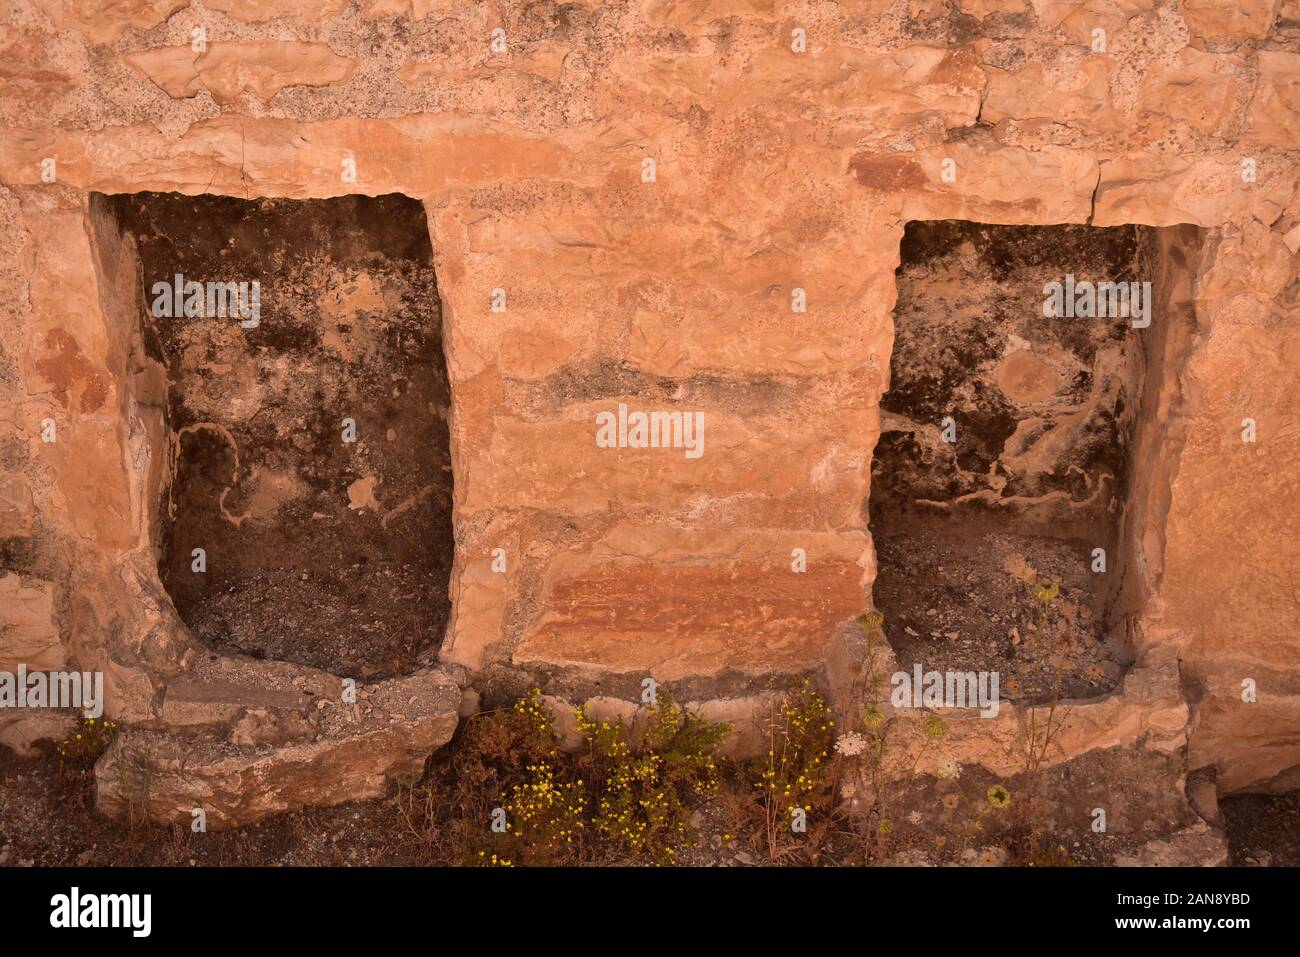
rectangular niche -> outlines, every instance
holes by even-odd
[[[448,417],[449,383],[443,347],[441,310],[424,207],[400,195],[296,201],[147,193],[95,198],[95,213],[113,223],[138,256],[141,330],[131,361],[136,402],[161,409],[157,519],[153,526],[159,574],[183,621],[213,650],[307,664],[349,677],[372,678],[408,672],[438,647],[447,624],[453,547]]]
[[[898,271],[890,386],[881,401],[881,434],[874,456],[868,520],[879,562],[873,597],[902,668],[999,672],[1003,699],[1089,698],[1113,690],[1132,661],[1134,622],[1151,587],[1150,570],[1159,566],[1141,551],[1162,535],[1168,485],[1181,437],[1169,433],[1166,413],[1194,327],[1188,252],[1200,239],[1191,227],[999,226],[960,221],[908,222]],[[1088,283],[1150,283],[1147,320],[1133,315],[1044,316],[1052,282],[1085,297]]]

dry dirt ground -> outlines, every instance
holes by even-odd
[[[1090,698],[1112,691],[1124,673],[1115,646],[1107,641],[1102,617],[1088,589],[1086,563],[1089,544],[1036,536],[1019,535],[991,526],[914,517],[903,535],[876,535],[879,569],[873,592],[878,606],[891,612],[884,625],[902,668],[920,662],[925,669],[998,672],[1001,676],[1000,694],[1009,700]],[[1057,582],[1061,591],[1044,622],[1042,640],[1035,640],[1042,613],[1026,574]]]
[[[287,814],[236,830],[193,835],[186,827],[130,826],[103,818],[94,811],[94,780],[87,772],[63,773],[55,753],[23,759],[0,747],[0,866],[280,866],[443,865],[463,863],[452,842],[432,840],[410,821],[409,808],[398,793],[388,798]],[[937,783],[925,778],[899,795],[893,810],[899,820],[891,850],[895,863],[1005,864],[1006,855],[995,846],[1015,819],[979,810],[989,779],[968,769],[958,781]],[[1300,793],[1277,797],[1242,797],[1222,802],[1233,863],[1240,866],[1300,866]],[[720,798],[699,806],[691,817],[699,832],[698,846],[683,849],[679,861],[688,866],[757,866],[772,863],[757,835],[738,833],[726,792]],[[837,821],[828,827],[812,826],[819,846],[795,848],[780,861],[790,865],[841,865],[862,863],[860,838],[845,821]],[[1105,864],[1110,856],[1088,846],[1087,828],[1059,829],[1044,844],[1065,847],[1070,864]],[[1076,768],[1044,783],[1046,800],[1066,806],[1091,798],[1078,790],[1099,768]],[[1107,762],[1130,760],[1120,753],[1095,758]],[[613,857],[603,864],[630,863]],[[979,819],[988,829],[972,826]],[[1007,782],[1014,795],[1018,784]]]
[[[1245,795],[1220,802],[1226,824],[1232,863],[1241,866],[1300,866],[1300,791],[1277,796]]]

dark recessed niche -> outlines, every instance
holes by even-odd
[[[998,226],[958,221],[908,223],[902,244],[890,386],[882,400],[882,432],[874,455],[869,520],[879,562],[873,603],[885,616],[886,634],[905,669],[999,672],[1003,698],[1088,697],[1114,688],[1129,660],[1124,580],[1132,544],[1123,540],[1148,364],[1162,352],[1168,317],[1160,313],[1168,291],[1156,229],[1146,227]],[[1077,282],[1151,282],[1152,327],[1133,328],[1133,316],[1044,317],[1045,284],[1067,280]],[[1060,591],[1044,610],[1035,587],[1053,580]],[[1095,572],[1096,548],[1105,550],[1105,572]]]
[[[345,676],[375,677],[407,672],[440,643],[449,615],[448,585],[453,553],[448,425],[449,385],[442,340],[441,311],[424,206],[401,195],[298,201],[136,194],[106,199],[119,227],[136,245],[141,269],[142,325],[137,374],[165,377],[165,417],[169,446],[156,527],[160,575],[182,619],[213,649],[313,665]],[[194,572],[195,548],[203,548],[207,571]],[[201,286],[203,305],[185,309],[194,291]],[[223,295],[243,291],[220,316]],[[182,276],[180,302],[162,286],[176,286]]]

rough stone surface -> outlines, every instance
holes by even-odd
[[[1053,720],[1059,730],[1042,758],[1042,767],[1052,767],[1089,752],[1119,747],[1177,755],[1187,746],[1189,709],[1181,691],[1177,647],[1167,644],[1154,649],[1147,658],[1137,662],[1114,693],[1090,699],[1072,700],[1058,705]],[[1009,704],[1004,701],[995,716],[983,716],[978,710],[945,709],[938,712],[948,725],[940,747],[927,747],[923,723],[928,715],[922,710],[886,708],[887,713],[902,722],[898,744],[907,757],[899,763],[920,773],[938,773],[941,762],[980,766],[1000,777],[1010,777],[1023,769],[1026,724],[1032,718],[1041,728],[1046,724],[1050,705]],[[899,669],[893,651],[878,648],[878,669],[890,675]],[[1181,787],[1172,780],[1169,787]]]
[[[767,732],[780,698],[776,693],[768,693],[726,698],[713,698],[699,702],[682,702],[684,709],[711,722],[728,725],[728,733],[718,746],[718,753],[735,758],[748,758],[765,754],[768,747]],[[627,700],[597,695],[582,702],[590,717],[599,721],[621,721],[629,728],[633,741],[638,738],[648,713]],[[575,705],[570,700],[545,694],[543,698],[555,718],[555,727],[563,749],[575,753],[581,751],[585,745],[585,736],[578,730]]]
[[[234,703],[168,687],[209,653],[181,624],[157,575],[152,533],[166,424],[129,360],[138,319],[129,255],[109,242],[90,194],[151,191],[303,199],[400,192],[424,202],[445,322],[456,551],[444,662],[467,685],[494,668],[531,669],[556,683],[599,674],[707,684],[734,673],[797,675],[830,667],[838,627],[870,604],[877,560],[863,515],[891,359],[898,250],[908,220],[964,219],[988,224],[1201,227],[1207,242],[1182,262],[1196,348],[1143,405],[1177,441],[1174,460],[1134,449],[1145,482],[1132,561],[1142,572],[1131,673],[1074,743],[1187,738],[1190,763],[1217,770],[1220,792],[1276,787],[1300,761],[1300,518],[1284,504],[1296,498],[1300,191],[1300,10],[1292,0],[832,2],[461,4],[432,0],[316,3],[32,0],[11,7],[1,33],[0,288],[7,306],[0,346],[0,513],[4,571],[50,583],[63,659],[105,672],[109,712],[157,737],[174,799],[156,813],[179,814],[180,795],[219,794],[233,820],[276,806],[272,784],[303,802],[322,792],[323,767],[369,794],[388,771],[337,743],[297,743],[293,765],[197,731],[207,784],[188,786],[177,775],[182,733],[161,715],[229,714]],[[598,449],[593,417],[620,404],[705,413],[707,451],[695,461],[675,449]],[[1143,692],[1142,662],[1167,661],[1180,648],[1182,680]],[[440,736],[410,730],[388,754],[403,768]],[[282,699],[238,698],[255,734]],[[211,53],[192,57],[191,31],[203,25]],[[789,571],[795,548],[809,556],[804,576]],[[1255,420],[1257,441],[1242,442],[1243,418]],[[806,31],[806,52],[790,49],[795,27]],[[1254,704],[1240,697],[1247,677],[1260,689]]]
[[[1203,821],[1198,823],[1167,838],[1151,841],[1130,855],[1120,855],[1116,857],[1116,865],[1123,867],[1215,867],[1227,865],[1229,851],[1226,839],[1221,832],[1213,829]]]
[[[0,671],[14,672],[21,663],[31,670],[59,670],[65,663],[65,652],[60,640],[59,628],[55,616],[55,585],[51,582],[27,580],[16,574],[0,575]]]
[[[321,86],[345,82],[355,67],[355,61],[333,54],[326,43],[264,42],[213,43],[197,54],[191,47],[170,47],[130,54],[124,58],[173,98],[188,98],[205,89],[219,105],[233,102],[246,90],[267,101],[282,89],[293,86]]]
[[[97,806],[105,814],[191,823],[194,808],[205,810],[208,827],[227,827],[250,823],[286,810],[384,796],[392,780],[418,777],[429,754],[449,741],[458,723],[459,688],[442,674],[433,670],[383,683],[352,706],[323,698],[318,709],[304,696],[244,692],[207,683],[201,691],[191,684],[177,691],[169,724],[232,722],[227,727],[178,733],[132,729],[117,738],[96,766]],[[295,722],[273,719],[277,710],[295,717]]]

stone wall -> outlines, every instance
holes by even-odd
[[[889,0],[463,4],[439,0],[125,2],[15,0],[0,31],[5,83],[0,89],[0,288],[7,306],[0,348],[0,509],[5,577],[0,663],[34,655],[106,671],[109,712],[152,736],[179,726],[181,712],[210,738],[213,794],[238,776],[218,740],[312,748],[316,768],[346,760],[370,714],[359,707],[349,738],[295,695],[309,685],[328,698],[337,676],[209,655],[179,621],[159,580],[151,539],[151,419],[127,370],[140,317],[129,293],[136,253],[114,239],[91,194],[158,192],[300,199],[402,193],[426,205],[450,381],[455,550],[450,623],[436,667],[421,672],[443,710],[387,723],[393,758],[358,771],[357,795],[440,739],[457,685],[499,699],[535,681],[557,696],[632,699],[650,674],[692,700],[751,699],[807,673],[836,685],[844,624],[869,605],[877,566],[864,509],[890,365],[900,241],[909,220],[962,220],[992,224],[1192,225],[1205,231],[1180,294],[1196,321],[1190,356],[1147,404],[1179,446],[1176,461],[1151,471],[1134,560],[1144,570],[1134,669],[1078,746],[1148,739],[1146,714],[1195,767],[1215,767],[1221,791],[1285,786],[1300,760],[1300,521],[1295,512],[1300,352],[1300,6],[1292,0]],[[594,417],[622,403],[634,409],[704,412],[705,450],[598,448]],[[3,725],[3,740],[24,745],[40,730]],[[268,812],[233,796],[231,821]],[[1258,683],[1258,702],[1241,701],[1242,679]],[[180,796],[158,816],[179,816],[193,789]],[[793,550],[806,550],[807,572],[791,572]],[[1258,441],[1242,442],[1243,418],[1255,420]]]

